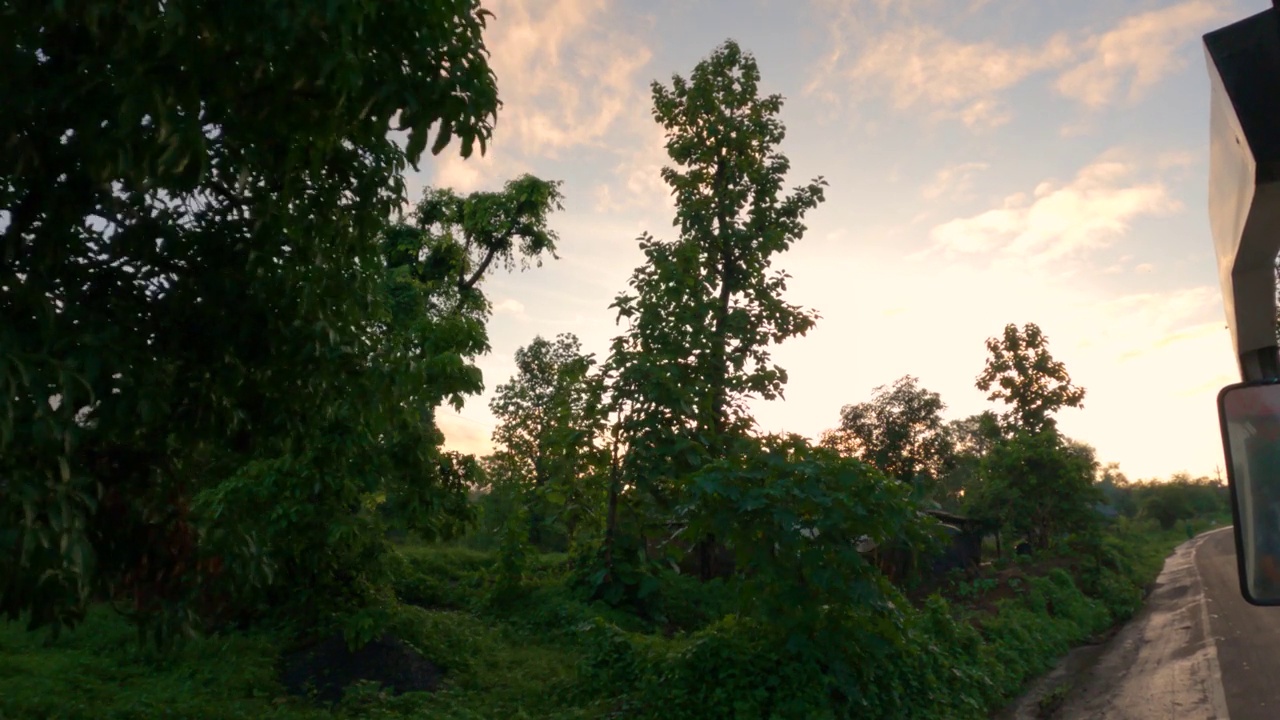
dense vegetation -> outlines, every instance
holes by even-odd
[[[1003,408],[947,422],[943,400],[908,376],[845,408],[823,440],[757,433],[748,402],[781,397],[788,379],[769,349],[814,327],[818,313],[786,302],[787,275],[777,268],[827,191],[821,177],[788,191],[780,96],[761,96],[755,58],[728,41],[688,75],[652,85],[653,117],[666,133],[676,237],[640,237],[645,260],[611,306],[622,328],[603,359],[585,353],[576,337],[533,338],[493,398],[498,451],[482,459],[445,451],[434,413],[483,389],[475,358],[488,351],[486,276],[556,257],[560,184],[527,175],[465,197],[442,187],[406,198],[404,169],[456,143],[465,157],[490,139],[500,101],[482,39],[487,14],[476,1],[217,5],[183,0],[130,6],[96,1],[21,5],[4,13],[10,57],[0,129],[0,380],[0,611],[0,715],[64,717],[309,717],[337,710],[352,716],[527,717],[982,717],[1069,647],[1133,613],[1155,568],[1143,548],[1166,548],[1154,527],[1222,513],[1221,488],[1202,480],[1131,484],[1057,429],[1055,414],[1084,400],[1037,325],[1004,327],[975,383]],[[933,564],[951,542],[931,509],[967,513],[995,543],[995,562],[942,574]],[[129,632],[154,642],[122,645]]]

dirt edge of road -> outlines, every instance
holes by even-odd
[[[1031,683],[1021,696],[994,717],[998,720],[1082,720],[1086,719],[1129,720],[1172,717],[1190,720],[1227,720],[1228,714],[1208,612],[1196,563],[1196,549],[1210,534],[1227,530],[1229,526],[1205,532],[1178,546],[1167,559],[1142,608],[1130,621],[1114,630],[1106,641],[1073,649],[1051,671]],[[1042,713],[1041,701],[1055,694],[1061,697],[1051,714]]]

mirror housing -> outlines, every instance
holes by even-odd
[[[1280,380],[1229,385],[1218,394],[1218,406],[1232,507],[1241,593],[1253,605],[1280,606]]]

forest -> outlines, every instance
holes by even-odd
[[[489,351],[487,279],[557,260],[556,216],[565,200],[556,179],[515,176],[499,190],[463,194],[441,186],[410,198],[404,175],[429,153],[483,154],[494,133],[502,96],[483,41],[489,13],[473,0],[234,4],[27,2],[5,16],[8,67],[0,125],[0,383],[0,717],[119,718],[183,717],[700,718],[988,717],[1073,645],[1101,637],[1136,611],[1166,552],[1195,531],[1230,519],[1222,482],[1186,477],[1135,482],[1060,431],[1054,416],[1086,399],[1035,323],[994,328],[974,382],[993,404],[980,415],[948,420],[944,400],[908,374],[845,406],[820,438],[759,432],[749,402],[782,398],[789,377],[770,351],[821,322],[817,311],[787,301],[786,251],[805,236],[805,216],[828,198],[821,176],[791,188],[779,96],[762,94],[756,58],[730,40],[713,49],[687,73],[652,83],[652,116],[666,137],[665,181],[677,205],[670,236],[641,235],[642,262],[608,308],[620,329],[603,356],[587,353],[573,334],[528,339],[511,378],[483,378],[475,360]],[[447,450],[435,416],[479,394],[494,382],[495,452],[480,458]]]

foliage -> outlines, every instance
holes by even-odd
[[[216,4],[177,0],[163,3],[23,3],[4,14],[8,42],[0,152],[7,179],[0,187],[0,303],[6,321],[0,329],[0,484],[0,609],[10,619],[30,609],[32,626],[74,623],[96,592],[129,598],[143,613],[186,600],[200,572],[189,501],[209,481],[229,477],[247,460],[273,461],[339,423],[355,436],[382,434],[377,404],[360,413],[343,406],[352,392],[351,376],[368,358],[362,343],[380,272],[375,237],[406,198],[402,170],[457,138],[465,156],[489,137],[499,101],[481,35],[487,14],[474,0],[432,3]],[[400,144],[387,128],[408,131]]]
[[[783,99],[759,94],[760,73],[754,58],[729,40],[696,66],[689,79],[674,76],[670,87],[653,83],[654,117],[666,132],[668,154],[675,166],[663,168],[662,177],[675,193],[679,239],[664,242],[644,234],[639,241],[647,262],[635,271],[630,283],[633,293],[619,295],[613,304],[628,329],[613,342],[607,366],[617,410],[621,412],[620,437],[626,447],[625,476],[668,509],[678,498],[676,485],[706,457],[719,458],[732,438],[741,435],[750,425],[746,404],[749,397],[778,398],[787,379],[784,371],[771,363],[768,346],[808,331],[816,316],[781,299],[789,276],[769,269],[776,255],[787,249],[804,234],[803,216],[823,199],[821,178],[784,196],[782,187],[790,162],[776,150],[786,134],[778,117]]]
[[[857,458],[878,468],[889,477],[908,482],[922,481],[931,484],[946,472],[954,454],[953,441],[947,432],[942,417],[945,406],[939,395],[919,386],[917,378],[908,375],[901,378],[892,385],[875,387],[872,399],[867,402],[844,406],[840,411],[840,427],[824,434],[822,442],[846,455]]]
[[[1086,532],[1097,526],[1098,518],[1094,505],[1100,498],[1092,484],[1096,465],[1091,453],[1072,445],[1053,429],[1035,434],[1020,432],[993,448],[983,462],[984,481],[970,501],[971,512],[978,516],[996,519],[1016,537],[1026,538],[1036,549],[1047,549],[1051,542],[1069,533]]]
[[[1003,437],[998,418],[991,410],[979,414],[947,422],[943,429],[952,453],[945,464],[945,469],[934,490],[934,497],[945,510],[962,511],[970,497],[982,485],[982,464],[987,454]]]
[[[474,192],[464,197],[447,188],[428,189],[415,211],[416,222],[430,241],[426,248],[397,246],[389,264],[412,266],[422,282],[448,284],[457,294],[456,302],[474,300],[475,291],[495,261],[508,270],[528,267],[530,261],[540,266],[543,252],[554,258],[558,236],[547,225],[550,213],[562,209],[560,183],[523,175],[506,183],[501,191]]]
[[[1095,453],[1090,446],[1067,439],[1058,432],[1053,415],[1063,407],[1080,407],[1086,391],[1072,384],[1064,364],[1050,356],[1047,339],[1038,326],[1030,322],[1022,328],[1007,324],[1003,336],[986,340],[990,357],[975,386],[990,393],[989,399],[1003,401],[1010,407],[1000,418],[998,433],[990,415],[976,417],[961,429],[981,458],[965,489],[965,509],[977,516],[995,520],[1016,539],[1024,538],[1041,551],[1071,533],[1089,532],[1097,527],[1098,517],[1094,505],[1102,499],[1093,483],[1097,468]]]
[[[1130,490],[1131,502],[1139,508],[1141,517],[1154,519],[1164,531],[1171,529],[1180,521],[1230,512],[1227,489],[1221,482],[1204,478],[1192,479],[1187,473],[1180,473],[1163,482],[1151,481],[1132,484]]]
[[[1101,494],[1103,501],[1115,509],[1117,514],[1127,517],[1133,517],[1139,510],[1133,494],[1134,488],[1124,473],[1119,470],[1119,464],[1112,462],[1102,466],[1095,484]]]
[[[393,697],[374,688],[355,689],[332,711],[286,696],[274,675],[280,636],[264,632],[197,639],[165,656],[126,642],[133,629],[105,609],[92,612],[84,625],[49,645],[12,624],[0,625],[0,712],[7,717],[132,718],[173,717],[435,717],[471,720],[494,717],[597,718],[611,715],[641,718],[791,717],[987,718],[1069,648],[1132,614],[1170,549],[1185,539],[1178,531],[1161,532],[1153,521],[1121,519],[1092,544],[1072,542],[1064,555],[1018,567],[1023,574],[1002,584],[1015,591],[993,605],[985,597],[951,602],[935,595],[914,605],[890,588],[886,596],[896,613],[856,606],[823,649],[792,645],[768,618],[732,614],[733,604],[722,604],[683,634],[600,604],[584,603],[565,587],[566,557],[529,555],[520,601],[501,605],[485,603],[485,578],[495,556],[454,546],[408,544],[392,555],[398,587],[412,588],[429,577],[450,599],[450,608],[389,607],[392,632],[446,671],[441,691]],[[678,604],[701,604],[732,587],[666,574],[657,592],[671,616],[690,614]],[[996,576],[983,576],[969,585],[985,594]]]
[[[1081,408],[1086,390],[1073,385],[1064,364],[1054,359],[1048,351],[1048,339],[1036,324],[1028,323],[1021,328],[1013,324],[1006,325],[1002,337],[988,339],[986,343],[990,356],[976,384],[979,390],[990,391],[989,399],[1004,402],[1011,407],[1002,418],[1006,427],[1034,434],[1056,426],[1052,415],[1064,407]]]
[[[930,544],[933,521],[918,514],[907,489],[868,466],[826,448],[815,448],[798,436],[772,436],[761,439],[757,447],[739,457],[712,462],[693,475],[688,503],[679,511],[688,524],[684,532],[694,537],[712,536],[732,550],[738,567],[751,569],[740,587],[743,613],[769,622],[774,630],[787,636],[795,647],[806,646],[832,636],[845,615],[844,608],[867,607],[890,609],[886,599],[890,591],[886,579],[857,551],[858,539],[865,536],[880,544],[897,539],[917,547]]]
[[[526,529],[528,525],[528,515],[522,506],[507,520],[498,550],[498,560],[495,567],[496,577],[495,593],[502,599],[511,599],[520,591],[526,568],[527,559],[531,549]]]
[[[552,530],[571,541],[581,532],[603,528],[605,454],[598,442],[604,430],[603,388],[600,376],[592,372],[595,359],[582,353],[580,343],[574,334],[561,334],[553,342],[539,337],[515,353],[517,376],[497,387],[490,406],[499,423],[493,434],[506,475],[524,490],[523,504],[528,511],[528,541],[546,549]]]
[[[823,718],[883,717],[888,718],[983,718],[1021,690],[1025,681],[1048,669],[1065,650],[1108,626],[1111,617],[1098,600],[1084,596],[1066,573],[1060,570],[1032,579],[1018,597],[1005,601],[976,624],[963,617],[959,609],[936,595],[919,608],[908,607],[892,621],[864,608],[852,611],[859,618],[820,655],[786,644],[771,623],[731,615],[687,638],[660,645],[601,621],[583,624],[578,641],[583,650],[581,675],[591,688],[630,710],[630,717],[675,719],[708,717]]]
[[[483,478],[473,458],[441,450],[443,437],[434,424],[435,408],[446,401],[459,406],[464,395],[478,393],[483,385],[472,358],[489,349],[484,325],[489,305],[477,285],[495,257],[513,260],[512,242],[524,237],[522,249],[535,253],[554,250],[553,237],[545,228],[545,215],[559,203],[556,185],[527,176],[508,183],[504,191],[457,198],[447,191],[429,190],[416,210],[417,226],[392,225],[378,238],[383,257],[378,312],[365,323],[368,360],[346,370],[348,397],[328,409],[330,423],[299,428],[268,455],[254,459],[196,496],[196,510],[210,536],[254,540],[218,548],[228,562],[227,579],[260,591],[237,598],[304,626],[333,612],[353,612],[363,625],[360,633],[375,634],[364,609],[385,594],[386,516],[425,539],[453,536],[470,519],[467,490]],[[274,584],[257,582],[266,575],[250,562],[262,555],[277,566]]]

